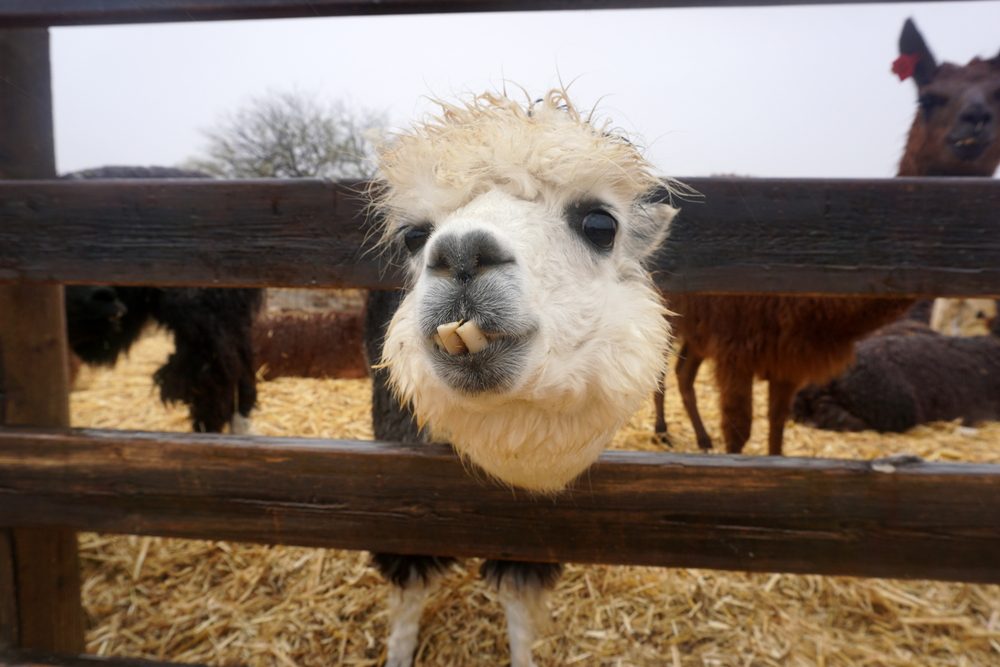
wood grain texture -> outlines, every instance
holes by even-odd
[[[681,209],[658,264],[660,285],[669,291],[731,293],[749,292],[814,294],[835,293],[867,295],[906,294],[914,296],[1000,294],[1000,182],[994,179],[904,178],[865,180],[727,179],[690,179],[686,182],[702,194],[702,199],[675,201]]]
[[[13,530],[0,528],[0,650],[18,645],[19,635],[19,625],[17,621],[16,586],[14,570],[13,539]]]
[[[0,643],[56,651],[80,651],[83,647],[83,615],[80,600],[79,567],[75,532],[62,528],[5,528],[12,523],[0,521]],[[0,287],[0,424],[64,427],[69,425],[66,339],[62,287],[49,285],[17,284]],[[14,179],[55,177],[48,32],[43,29],[0,30],[0,178]],[[16,224],[0,216],[0,228]]]
[[[106,431],[41,432],[9,429],[0,433],[0,522],[68,526],[99,531],[415,553],[517,559],[1000,582],[1000,465],[968,465],[915,462],[877,466],[865,461],[609,452],[571,491],[553,498],[536,498],[493,485],[469,470],[444,446]]]
[[[363,185],[304,180],[228,181],[166,181],[0,182],[0,217],[11,222],[0,227],[0,282],[22,280],[87,283],[259,286],[393,287],[400,284],[399,276],[380,265],[378,253],[363,243],[372,230],[363,220]],[[818,294],[1000,296],[1000,181],[989,179],[900,178],[873,180],[759,179],[688,179],[704,197],[674,200],[682,210],[673,223],[671,237],[653,264],[659,285],[670,292]]]
[[[180,664],[127,658],[111,658],[88,655],[59,655],[47,653],[23,651],[12,651],[8,652],[0,652],[0,667],[167,667],[181,667]],[[197,667],[188,663],[187,667]]]
[[[94,0],[0,0],[0,26],[29,26],[223,20],[365,15],[547,10],[574,10],[689,7],[710,6],[714,7],[884,3],[904,0],[537,0],[531,3],[520,0]]]
[[[40,183],[0,183],[0,217],[15,223],[0,226],[0,279],[127,284],[163,284],[218,286],[371,286],[398,281],[383,275],[374,252],[363,243],[370,230],[361,213],[365,203],[361,185],[341,185],[315,180],[285,181],[279,180],[218,182],[179,179],[156,181],[71,181]]]

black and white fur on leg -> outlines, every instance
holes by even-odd
[[[546,594],[557,582],[563,567],[559,564],[488,560],[481,566],[481,576],[497,589],[507,620],[512,667],[529,667],[533,665],[531,649],[541,622],[547,617]],[[372,563],[394,587],[390,612],[387,667],[409,667],[412,663],[418,643],[420,615],[441,574],[456,561],[452,558],[427,556],[413,556],[379,553],[372,556]],[[411,412],[399,403],[388,388],[388,371],[379,368],[372,371],[373,386],[372,409],[374,435],[377,441],[418,442],[425,440]],[[369,361],[379,359],[387,325],[404,295],[399,291],[371,291],[366,303],[365,344]]]
[[[418,644],[421,615],[429,597],[436,587],[442,573],[455,562],[451,557],[415,556],[373,553],[372,563],[393,586],[389,612],[389,635],[387,641],[387,654],[386,667],[409,667],[413,662]]]
[[[547,600],[548,594],[561,576],[563,568],[560,563],[536,563],[516,561],[486,560],[481,567],[481,574],[485,580],[496,588],[505,612],[512,667],[534,667],[532,645],[537,637],[539,629],[547,624],[548,618]]]

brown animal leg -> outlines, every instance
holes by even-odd
[[[658,440],[669,446],[671,444],[665,419],[664,405],[666,377],[664,376],[661,380],[660,385],[654,395],[654,406],[655,416],[654,433]]]
[[[769,424],[768,453],[772,456],[778,456],[782,455],[783,436],[785,425],[789,415],[793,399],[798,388],[798,384],[787,381],[771,380],[769,384]]]
[[[747,369],[737,368],[727,368],[717,362],[716,369],[716,379],[720,394],[720,401],[722,416],[722,428],[728,454],[740,454],[750,436],[752,420],[752,404],[753,372]]]
[[[698,447],[703,450],[712,449],[712,441],[700,416],[697,404],[697,400],[694,388],[694,383],[703,358],[691,352],[688,345],[684,344],[679,353],[675,371],[683,404],[695,431]]]

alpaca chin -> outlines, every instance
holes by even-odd
[[[383,360],[388,366],[393,387],[401,401],[410,403],[422,428],[426,426],[433,439],[450,442],[461,456],[504,484],[539,493],[555,493],[566,487],[596,461],[613,436],[656,388],[666,365],[665,351],[669,346],[669,331],[659,299],[653,291],[633,288],[622,293],[621,303],[634,296],[627,310],[634,315],[626,325],[603,320],[598,327],[580,335],[588,344],[573,343],[562,346],[563,352],[553,351],[544,326],[527,357],[526,366],[514,386],[506,391],[472,395],[457,391],[440,377],[418,331],[416,299],[406,298],[389,326]]]

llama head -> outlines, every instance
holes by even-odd
[[[910,131],[906,153],[900,167],[900,175],[941,175],[992,176],[1000,161],[1000,54],[989,60],[975,58],[963,67],[949,63],[938,64],[912,20],[905,22],[899,41],[900,57],[894,69],[903,79],[911,74],[918,89],[919,106]]]
[[[561,90],[525,107],[502,95],[480,95],[461,106],[442,104],[442,114],[398,136],[379,150],[380,182],[374,203],[383,221],[383,243],[405,252],[410,288],[387,332],[383,357],[398,398],[411,404],[419,422],[435,438],[450,441],[459,453],[502,482],[534,491],[552,492],[563,488],[595,461],[612,436],[655,388],[665,368],[669,337],[664,308],[643,264],[660,245],[675,209],[657,200],[663,186],[634,145],[583,118]],[[440,326],[452,324],[443,334],[456,343],[436,337]],[[472,323],[453,334],[456,322]]]

